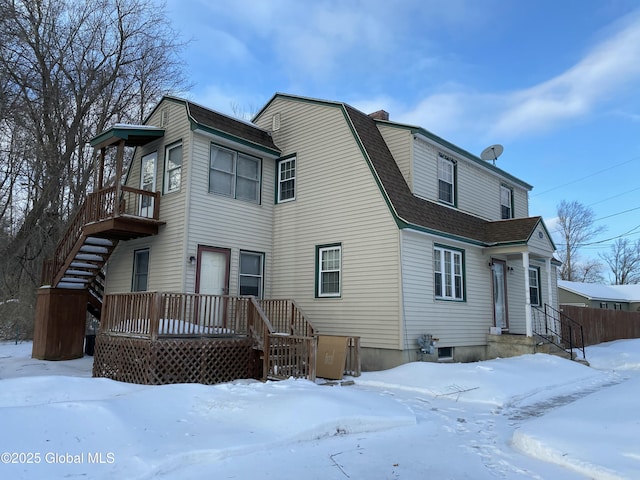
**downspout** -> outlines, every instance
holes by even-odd
[[[525,313],[526,335],[528,337],[533,337],[532,320],[530,289],[529,266],[529,252],[522,252],[522,259],[524,270],[525,292]]]

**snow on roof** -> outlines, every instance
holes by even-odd
[[[592,300],[613,300],[629,302],[636,302],[640,301],[640,284],[628,285],[607,285],[590,283],[586,283],[558,280],[558,287],[566,290],[586,297]]]

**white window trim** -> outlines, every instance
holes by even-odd
[[[440,284],[442,292],[435,291],[436,283],[434,277],[434,288],[435,298],[439,299],[457,301],[464,301],[465,296],[464,283],[464,261],[463,252],[459,250],[446,248],[441,246],[434,246],[434,275],[441,275],[441,280]],[[460,279],[460,296],[456,296],[455,280],[458,276]],[[447,273],[450,277],[451,295],[446,295],[447,279]],[[459,258],[460,271],[459,275],[455,273],[456,258]],[[440,272],[436,271],[436,256],[439,256],[439,261],[442,271]],[[451,262],[448,264],[445,263],[445,253],[451,253]]]
[[[321,298],[335,298],[341,296],[342,288],[342,258],[341,245],[327,245],[329,246],[318,247],[317,284],[317,296]],[[332,272],[338,272],[338,292],[323,293],[322,289],[322,279],[323,273],[330,273]],[[322,267],[323,252],[333,251],[337,249],[339,256],[339,268],[331,270],[323,270]]]
[[[278,203],[284,203],[296,200],[297,174],[297,157],[291,157],[282,160],[278,162],[277,175],[278,175],[277,194]],[[293,196],[290,198],[282,199],[282,183],[287,181],[293,181]],[[282,165],[293,162],[294,175],[292,177],[282,180]]]
[[[182,142],[178,142],[165,147],[164,172],[164,192],[167,193],[178,192],[181,188],[182,178],[182,174],[183,158],[181,158],[180,166],[172,169],[169,168],[169,156],[171,151],[177,148],[182,148]],[[180,181],[177,188],[171,189],[169,188],[170,182],[169,183],[170,174],[176,170],[180,170]]]

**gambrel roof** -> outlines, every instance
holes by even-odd
[[[450,236],[488,246],[507,244],[527,243],[537,226],[542,221],[541,217],[518,218],[509,220],[489,221],[444,205],[417,197],[412,193],[403,176],[374,120],[369,116],[346,104],[341,104],[349,120],[365,154],[369,160],[380,185],[385,193],[400,228],[415,228],[446,236]]]

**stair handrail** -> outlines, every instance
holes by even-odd
[[[561,348],[570,351],[573,357],[573,348],[579,349],[582,353],[583,358],[586,358],[584,340],[584,334],[582,325],[564,314],[563,312],[547,304],[545,304],[543,309],[534,305],[531,309],[544,317],[544,333],[534,321],[534,329],[533,333]],[[555,327],[556,321],[559,325],[559,328]],[[554,338],[560,339],[556,342]]]

